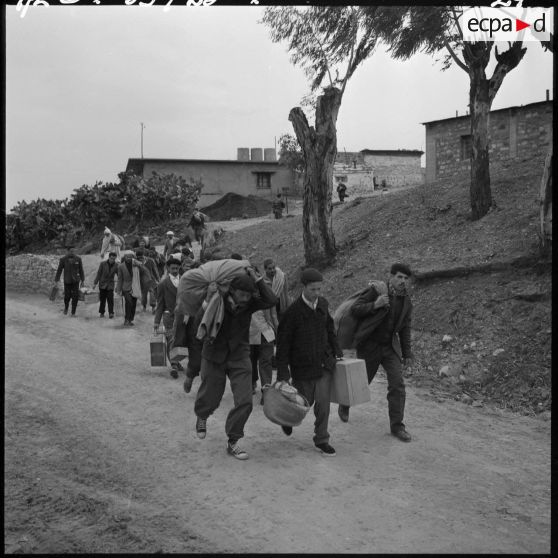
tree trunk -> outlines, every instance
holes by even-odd
[[[492,204],[492,199],[490,183],[489,160],[489,113],[491,104],[489,93],[489,83],[484,74],[484,69],[472,67],[470,71],[470,100],[471,122],[471,138],[472,144],[470,198],[473,220],[478,220],[487,214]]]
[[[315,128],[310,126],[301,108],[297,107],[290,110],[289,119],[292,123],[297,139],[304,153],[305,163],[303,179],[303,236],[305,259],[306,265],[322,269],[334,262],[336,250],[335,241],[331,224],[332,202],[333,167],[337,153],[336,140],[336,122],[343,92],[336,88],[329,86],[317,100]]]
[[[540,242],[541,252],[545,254],[549,253],[552,247],[552,168],[553,150],[552,144],[546,158],[540,189]]]

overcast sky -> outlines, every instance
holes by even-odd
[[[235,159],[237,147],[272,147],[282,133],[293,133],[287,114],[309,90],[302,70],[291,64],[284,44],[272,44],[266,27],[258,23],[264,9],[256,6],[195,8],[173,6],[165,13],[162,6],[51,6],[30,8],[22,19],[14,6],[6,6],[6,204],[8,211],[20,200],[67,198],[76,187],[98,181],[117,181],[117,174],[125,169],[129,157],[140,157],[140,122],[144,122],[144,157],[170,158]],[[443,73],[432,57],[417,55],[407,62],[392,61],[381,48],[358,69],[346,89],[338,120],[338,150],[385,149],[424,149],[424,122],[464,114],[468,101],[468,76],[456,66]],[[520,65],[507,76],[493,104],[494,109],[544,100],[546,88],[552,90],[552,56],[535,43],[528,43],[528,52]]]

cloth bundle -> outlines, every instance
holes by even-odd
[[[177,303],[176,312],[188,316],[195,316],[201,307],[206,296],[209,283],[217,283],[218,290],[209,302],[199,326],[197,338],[202,339],[207,335],[209,339],[213,339],[217,334],[223,319],[224,311],[224,303],[223,298],[228,292],[230,283],[233,278],[246,272],[245,268],[250,267],[250,262],[246,260],[223,259],[225,260],[210,261],[197,268],[188,270],[181,276],[177,292]]]
[[[367,287],[356,292],[351,295],[341,303],[335,311],[333,317],[335,330],[338,342],[341,349],[350,349],[355,347],[355,334],[359,325],[360,320],[352,315],[351,308],[358,298],[365,293],[373,286],[380,295],[388,293],[386,284],[382,281],[376,280],[371,280]]]

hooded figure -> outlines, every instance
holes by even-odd
[[[124,240],[121,236],[111,232],[109,228],[105,226],[104,233],[100,255],[104,260],[107,260],[109,252],[116,252],[116,261],[120,263],[121,257],[120,251],[124,246]]]

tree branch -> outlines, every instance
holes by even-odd
[[[462,61],[457,56],[449,43],[449,42],[446,38],[444,41],[444,45],[447,50],[456,64],[467,73],[469,73],[469,67]]]

